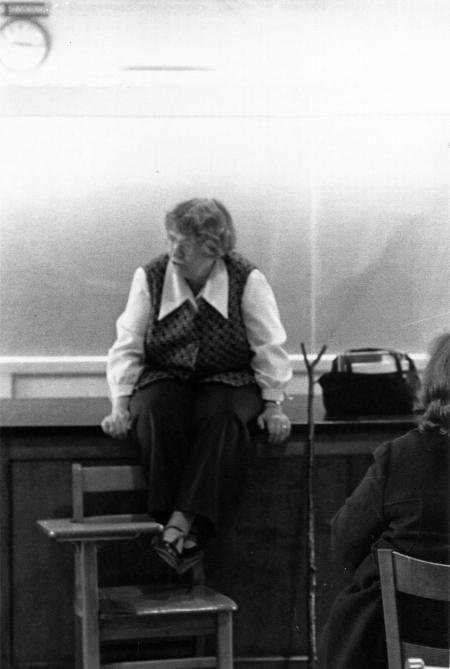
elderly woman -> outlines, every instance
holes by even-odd
[[[283,347],[286,338],[272,290],[264,276],[252,263],[234,252],[236,237],[231,216],[222,203],[214,199],[192,199],[176,206],[165,218],[168,252],[136,270],[125,310],[117,321],[117,338],[108,355],[107,375],[113,411],[102,422],[103,431],[115,438],[124,438],[131,430],[140,450],[142,462],[148,477],[148,508],[153,517],[165,526],[163,535],[155,541],[155,551],[180,574],[201,559],[203,542],[216,531],[222,512],[237,496],[249,447],[249,424],[255,420],[260,429],[266,429],[270,443],[279,444],[289,436],[290,423],[282,408],[283,392],[291,376],[291,365]]]
[[[351,584],[336,598],[323,633],[320,646],[320,669],[384,669],[388,666],[377,557],[378,548],[389,548],[420,559],[450,564],[450,501],[449,497],[450,469],[450,332],[439,336],[433,343],[422,381],[419,426],[392,442],[381,445],[374,452],[375,463],[370,467],[364,479],[332,520],[332,546],[335,558],[352,577]],[[448,648],[449,628],[448,608],[423,600],[419,621],[413,615],[413,610],[405,605],[403,613],[410,638],[418,642]]]

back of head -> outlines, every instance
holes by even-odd
[[[433,339],[429,349],[430,357],[424,372],[419,399],[420,404],[418,408],[419,418],[419,425],[422,429],[439,428],[448,433],[450,432],[450,333],[446,332]]]

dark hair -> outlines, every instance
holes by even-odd
[[[419,395],[419,404],[417,410],[419,417],[419,425],[421,430],[438,427],[447,432],[450,430],[450,332],[437,336],[431,343],[429,352],[430,356],[428,363],[424,371],[421,388]]]
[[[165,224],[166,230],[174,230],[182,234],[195,237],[205,249],[213,256],[223,256],[230,252],[236,244],[236,234],[231,216],[226,208],[219,200],[194,198],[179,204],[166,214]]]

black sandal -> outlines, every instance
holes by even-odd
[[[204,555],[204,551],[197,546],[192,547],[184,550],[181,555],[181,559],[177,569],[177,572],[180,576],[192,568],[203,559]]]
[[[180,539],[184,539],[184,534],[180,527],[173,525],[169,525],[164,528],[164,531],[170,529],[176,529],[180,533],[178,537],[170,542],[163,539],[162,536],[156,536],[152,541],[152,545],[155,551],[164,562],[177,571],[179,570],[182,559],[182,554],[175,548]]]
[[[185,539],[185,544],[192,542],[192,546],[188,548],[183,548],[183,551],[181,555],[181,560],[177,572],[181,575],[193,567],[202,560],[204,556],[204,552],[202,548],[205,540],[204,531],[203,533],[195,520],[188,534]]]

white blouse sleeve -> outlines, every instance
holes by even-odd
[[[282,400],[284,396],[284,390],[292,377],[292,367],[288,355],[282,347],[286,340],[286,333],[280,319],[279,313],[274,294],[266,278],[259,270],[255,269],[249,274],[242,298],[242,309],[244,322],[250,347],[254,354],[251,363],[257,383],[261,387],[263,399],[270,400]]]
[[[108,351],[107,364],[107,379],[111,398],[131,395],[135,384],[144,366],[144,343],[147,330],[151,304],[145,272],[142,268],[138,268],[134,274],[125,310],[118,319],[116,325],[117,337],[113,345]]]

